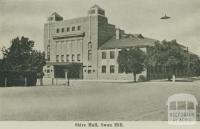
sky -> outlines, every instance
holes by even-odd
[[[87,16],[87,12],[92,5],[97,4],[105,10],[109,22],[126,31],[127,33],[140,34],[144,35],[144,36],[159,40],[171,40],[176,39],[179,43],[184,45],[188,47],[190,51],[200,55],[200,0],[0,0],[0,48],[9,46],[12,39],[18,37],[24,36],[29,38],[35,41],[35,49],[43,50],[43,35],[44,25],[47,21],[47,18],[51,13],[56,12],[62,16],[66,19],[69,19],[78,17]],[[166,14],[173,18],[166,20],[159,19]]]

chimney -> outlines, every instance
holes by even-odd
[[[120,40],[123,34],[125,34],[124,30],[119,29],[121,28],[116,28],[116,39],[119,40]]]
[[[116,39],[119,40],[121,35],[120,33],[120,29],[118,28],[116,28]]]

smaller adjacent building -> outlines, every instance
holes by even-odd
[[[146,53],[150,50],[148,49],[150,46],[154,46],[154,44],[156,40],[145,37],[144,37],[140,34],[125,34],[124,31],[119,30],[121,29],[116,29],[116,35],[114,36],[99,48],[98,53],[99,57],[98,58],[99,66],[99,71],[100,71],[98,75],[99,77],[99,79],[108,80],[106,79],[113,80],[133,80],[133,74],[128,74],[123,71],[122,71],[117,62],[118,55],[122,48],[123,49],[127,49],[135,47],[139,47],[140,49]],[[145,69],[142,73],[137,75],[136,78],[138,79],[140,75],[147,77],[147,70]]]

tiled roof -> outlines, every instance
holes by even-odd
[[[104,44],[102,46],[101,45],[99,49],[107,49],[122,48],[128,48],[138,46],[142,46],[140,47],[147,46],[153,46],[157,40],[148,38],[146,37],[141,36],[143,35],[133,35],[129,36],[121,37],[120,39],[116,39],[116,36],[114,36]]]

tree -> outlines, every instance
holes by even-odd
[[[7,49],[5,48],[2,49],[3,55],[3,59],[1,63],[1,68],[2,66],[4,70],[19,71],[34,71],[38,73],[42,73],[42,69],[45,64],[45,57],[44,52],[41,52],[33,49],[34,45],[34,41],[30,40],[27,38],[22,36],[20,40],[18,37],[12,40],[11,42],[11,46],[8,48]]]
[[[200,60],[198,56],[194,54],[190,54],[188,58],[189,58],[190,61],[188,65],[189,74],[188,72],[189,75],[192,74],[196,76],[199,76],[200,74]]]
[[[127,49],[122,49],[119,53],[117,61],[119,65],[119,68],[121,72],[130,73],[132,73],[134,78],[134,82],[136,82],[136,75],[142,72],[143,70],[144,72],[144,65],[145,67],[144,63],[146,56],[146,55],[140,48],[136,47],[135,48]]]
[[[199,60],[198,56],[192,55],[185,49],[187,48],[183,46],[179,44],[178,44],[176,40],[169,41],[165,41],[165,40],[160,43],[161,42],[156,42],[155,46],[151,47],[151,51],[148,54],[147,60],[146,62],[147,66],[151,66],[155,67],[160,66],[167,69],[168,79],[170,81],[173,74],[175,76],[177,71],[189,71],[193,69],[198,69],[200,65],[199,64],[200,61]]]

